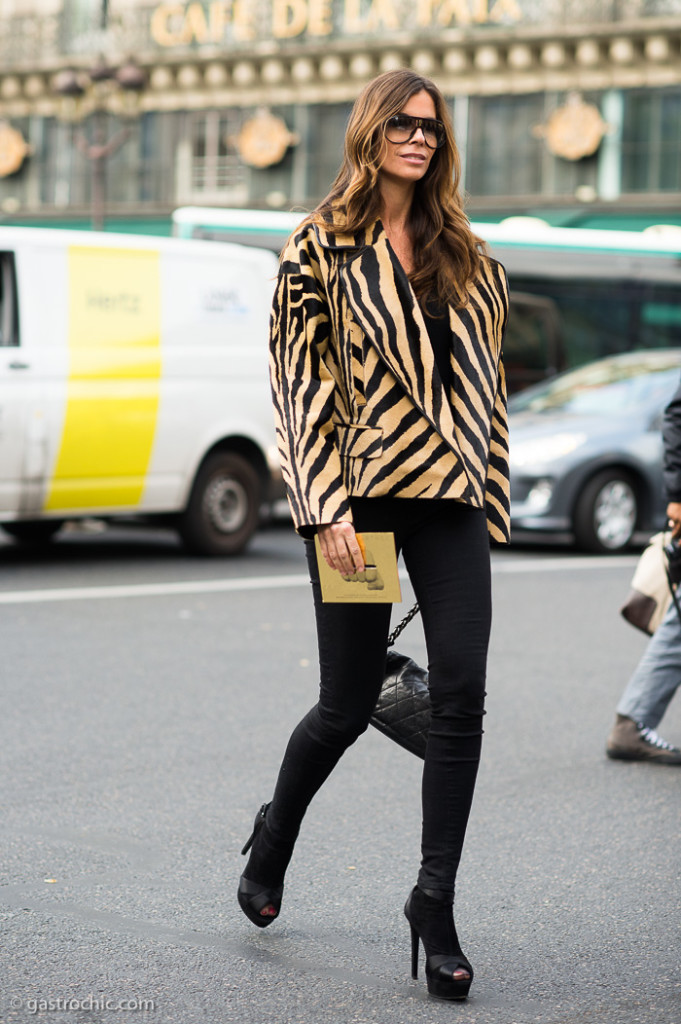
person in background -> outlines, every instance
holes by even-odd
[[[344,162],[330,193],[290,239],[282,258],[271,319],[271,372],[280,455],[295,527],[305,539],[313,588],[320,660],[320,698],[290,737],[271,802],[262,806],[243,853],[251,852],[237,889],[240,908],[257,927],[267,926],[280,914],[285,874],[307,806],[348,747],[367,729],[385,674],[390,604],[323,604],[313,538],[317,533],[325,562],[346,576],[365,567],[356,531],[393,532],[422,611],[428,658],[432,716],[423,771],[421,867],[405,908],[412,936],[412,974],[416,977],[420,941],[425,947],[428,992],[442,999],[466,998],[474,971],[461,949],[453,919],[454,889],[480,758],[491,609],[490,536],[506,543],[509,536],[508,437],[501,346],[508,313],[507,275],[471,230],[459,196],[460,165],[447,105],[436,85],[408,69],[379,75],[358,97],[347,125]],[[378,878],[374,898],[382,900]]]
[[[606,755],[613,760],[640,761],[661,765],[681,765],[681,750],[660,737],[655,730],[662,719],[681,681],[681,620],[673,601],[664,618],[653,635],[616,708],[616,721],[606,742]],[[681,537],[681,383],[665,410],[662,429],[664,446],[664,485],[668,504],[666,512],[673,539],[678,542]]]

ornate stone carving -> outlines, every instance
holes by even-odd
[[[26,156],[31,152],[31,148],[26,142],[20,132],[15,129],[6,121],[1,121],[0,126],[0,178],[6,177],[19,170]]]
[[[537,137],[544,138],[548,149],[555,155],[568,160],[579,160],[594,153],[598,148],[608,127],[596,106],[585,103],[579,93],[573,92],[568,95],[566,103],[554,110],[545,124],[535,126],[532,133]]]
[[[256,112],[255,116],[244,123],[237,139],[237,148],[244,163],[257,168],[265,168],[279,163],[283,158],[288,148],[298,143],[299,137],[289,131],[284,121],[263,108]]]

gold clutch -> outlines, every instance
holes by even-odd
[[[315,536],[315,545],[322,592],[322,598],[325,603],[400,603],[402,599],[398,571],[394,536],[392,532],[357,533],[358,541],[364,556],[365,568],[363,572],[344,577],[336,570],[330,568],[323,557],[318,536]]]

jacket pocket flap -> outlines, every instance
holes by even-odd
[[[353,424],[337,424],[335,426],[339,451],[342,457],[357,458],[376,458],[382,454],[383,444],[383,431],[379,428],[375,428]]]

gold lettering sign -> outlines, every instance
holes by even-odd
[[[259,0],[192,0],[188,3],[165,2],[151,11],[150,32],[153,42],[162,47],[221,44],[230,40],[241,42],[263,37],[263,29],[273,39],[311,38],[328,36],[335,32],[340,36],[408,30],[412,28],[441,28],[500,22],[515,22],[523,19],[519,0],[418,0],[407,5],[401,0],[269,0],[261,16]]]
[[[307,25],[307,5],[306,0],[273,0],[272,15],[273,13],[272,27],[275,38],[291,38],[299,35],[304,32]]]
[[[195,1],[188,4],[164,3],[154,9],[151,16],[150,29],[151,37],[158,45],[166,47],[184,46],[194,43],[202,45],[223,43],[229,35],[236,41],[248,41],[255,38],[254,8],[251,0],[214,0],[206,5]]]
[[[497,0],[490,4],[489,0],[418,0],[417,9],[417,23],[419,27],[448,27],[454,24],[459,25],[482,24],[507,20],[512,21],[522,20],[522,12],[516,0]]]
[[[304,34],[311,36],[321,36],[330,34],[333,28],[331,0],[272,0],[272,33],[275,38],[290,38]]]
[[[395,10],[393,0],[373,0],[363,14],[360,0],[345,0],[344,21],[344,29],[347,34],[366,32],[373,32],[382,28],[396,30],[400,28],[400,23]]]
[[[330,34],[333,29],[333,20],[332,15],[331,0],[310,0],[309,8],[308,29],[309,34],[313,36],[322,36]]]
[[[183,16],[183,7],[179,4],[165,4],[158,7],[152,12],[150,28],[152,39],[160,45],[169,47],[182,44],[182,35],[175,30],[175,23]]]
[[[447,26],[453,21],[461,25],[469,25],[472,20],[470,5],[467,0],[419,0],[417,19],[420,27],[429,27],[433,25],[441,26]]]

